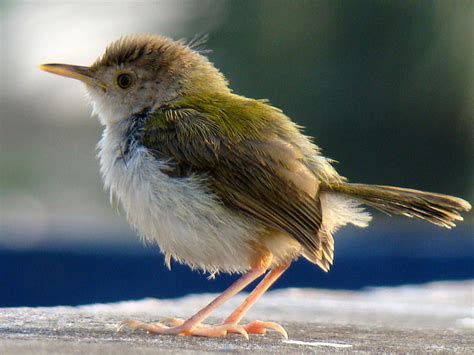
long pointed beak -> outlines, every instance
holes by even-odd
[[[106,86],[95,78],[94,74],[89,67],[84,66],[80,66],[65,64],[52,63],[50,64],[42,64],[39,68],[44,71],[54,74],[62,76],[79,80],[86,84],[94,86],[98,86],[105,90]]]

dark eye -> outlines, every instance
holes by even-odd
[[[119,87],[123,89],[126,89],[130,87],[132,83],[132,78],[130,74],[122,73],[123,74],[119,74],[116,79],[116,82]]]

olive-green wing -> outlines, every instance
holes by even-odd
[[[153,113],[147,124],[142,142],[156,157],[170,162],[170,170],[164,172],[178,178],[196,174],[205,174],[208,178],[209,188],[218,195],[224,204],[230,208],[240,211],[254,218],[265,225],[287,233],[297,240],[316,263],[326,265],[326,258],[332,263],[332,249],[328,258],[318,235],[322,220],[321,207],[318,195],[319,181],[305,166],[303,156],[295,146],[269,134],[262,141],[240,139],[239,141],[233,141],[224,135],[218,124],[196,111],[188,109]]]

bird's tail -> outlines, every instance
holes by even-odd
[[[463,220],[461,213],[469,211],[472,207],[468,202],[460,198],[436,193],[426,192],[405,188],[386,186],[373,185],[349,183],[339,183],[335,184],[326,184],[321,187],[323,190],[341,193],[357,200],[367,205],[390,215],[393,214],[403,215],[411,218],[415,217],[446,228],[451,228],[455,226],[454,222]]]

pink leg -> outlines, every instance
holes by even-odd
[[[151,333],[163,334],[208,336],[210,337],[225,336],[228,331],[240,333],[248,337],[247,333],[242,327],[235,324],[224,324],[220,326],[212,327],[198,327],[213,311],[246,287],[260,276],[264,274],[271,259],[262,258],[262,262],[240,278],[226,290],[209,304],[183,323],[173,327],[169,327],[160,323],[148,324],[132,320],[123,322],[121,326],[127,326],[133,329],[140,329],[145,330]]]
[[[265,269],[255,268],[250,271],[246,274],[241,277],[220,295],[205,307],[198,312],[186,321],[182,326],[186,326],[192,329],[197,325],[203,322],[213,311],[224,303],[239,292],[241,291],[265,272]]]
[[[289,267],[289,264],[272,269],[260,283],[256,287],[240,306],[232,312],[232,314],[226,318],[225,323],[232,323],[236,324],[239,323],[253,305]]]
[[[288,264],[272,269],[266,276],[257,286],[239,307],[225,320],[224,324],[232,324],[237,325],[242,319],[253,305],[271,286],[287,269],[290,264]],[[281,333],[287,339],[287,333],[283,327],[277,323],[271,322],[254,321],[244,326],[244,328],[248,333],[257,334],[264,334],[267,329],[273,329]]]

